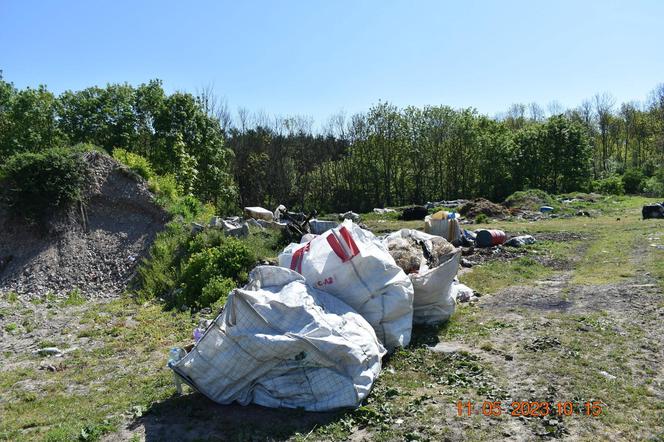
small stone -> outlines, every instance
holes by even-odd
[[[505,354],[504,356],[505,360],[510,361],[514,360],[513,359],[513,356],[509,354]]]

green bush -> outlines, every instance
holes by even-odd
[[[656,175],[644,180],[643,191],[647,196],[660,198],[664,197],[664,182],[659,179]]]
[[[149,161],[140,155],[128,151],[120,148],[113,149],[112,155],[114,159],[123,164],[146,180],[149,180],[155,176],[155,174]]]
[[[478,224],[482,224],[487,223],[489,222],[489,218],[486,214],[482,213],[479,213],[475,219],[475,222]]]
[[[79,150],[60,148],[52,148],[37,152],[25,152],[16,154],[10,157],[0,170],[0,181],[4,182],[5,192],[5,198],[13,212],[32,221],[40,221],[55,210],[66,208],[82,198],[83,189],[89,172]]]
[[[218,299],[210,299],[213,291],[228,284],[223,279],[232,279],[237,285],[246,282],[249,270],[256,264],[256,257],[252,252],[241,240],[234,238],[225,238],[221,244],[215,247],[206,248],[192,255],[183,265],[180,279],[182,290],[177,294],[176,303],[190,306],[203,307],[207,306]],[[203,291],[208,284],[212,284],[213,288],[207,288],[207,297],[203,297]],[[212,282],[215,278],[220,280]],[[220,296],[224,294],[215,292]]]
[[[628,169],[622,177],[622,181],[625,192],[629,194],[634,194],[642,192],[644,183],[645,177],[642,171],[638,169]]]
[[[201,295],[198,301],[199,304],[205,306],[211,306],[215,304],[219,307],[223,306],[230,292],[238,286],[233,279],[217,276],[211,278],[203,288]]]
[[[603,194],[612,195],[622,195],[626,192],[621,177],[616,175],[614,175],[603,179],[593,181],[592,188],[593,186],[593,191]]]
[[[159,203],[164,206],[178,199],[178,186],[174,175],[170,174],[153,176],[149,181],[149,188],[157,197]]]

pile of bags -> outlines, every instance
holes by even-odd
[[[190,352],[170,365],[176,374],[214,401],[224,404],[236,401],[241,404],[255,403],[272,407],[302,408],[312,411],[321,411],[344,407],[357,407],[368,394],[381,369],[381,359],[387,352],[409,344],[413,324],[435,324],[449,319],[455,308],[453,281],[459,265],[460,251],[442,238],[416,231],[405,229],[380,239],[349,220],[319,236],[308,235],[303,243],[289,245],[278,257],[279,266],[259,266],[252,271],[247,286],[232,291],[223,310]],[[396,262],[393,255],[401,261],[404,254],[411,253],[413,265],[405,272]]]

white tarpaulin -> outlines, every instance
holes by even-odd
[[[273,266],[258,266],[251,273],[249,282],[244,288],[235,290],[230,294],[223,312],[217,317],[191,352],[172,366],[173,370],[196,389],[218,403],[227,404],[236,401],[243,405],[254,403],[270,407],[303,408],[310,411],[323,411],[343,407],[357,407],[368,394],[381,369],[381,359],[385,352],[370,325],[350,307],[334,296],[306,285],[302,276],[290,270]]]
[[[279,256],[279,265],[297,271],[305,277],[308,284],[334,295],[358,311],[373,327],[378,337],[389,351],[399,346],[406,346],[410,341],[412,326],[413,287],[409,278],[397,265],[383,244],[372,234],[347,220],[340,226],[328,231],[304,244],[290,244]]]
[[[456,304],[454,294],[451,290],[452,283],[457,273],[461,256],[461,251],[446,243],[445,251],[452,250],[444,256],[435,256],[437,260],[443,260],[436,266],[431,268],[426,259],[422,259],[418,272],[408,274],[414,286],[413,319],[414,324],[434,324],[443,322],[448,320],[454,312]],[[403,229],[387,236],[384,240],[386,244],[398,239],[410,239],[421,243],[427,250],[429,255],[435,254],[437,247],[432,243],[438,239],[434,236],[415,230]],[[441,242],[445,240],[441,238],[437,240]]]

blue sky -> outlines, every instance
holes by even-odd
[[[465,1],[394,0],[172,1],[62,1],[0,0],[0,66],[6,79],[21,88],[45,83],[54,93],[117,81],[137,84],[160,77],[167,91],[194,91],[211,84],[218,95],[225,97],[232,111],[239,106],[278,115],[306,114],[320,122],[342,109],[348,114],[363,111],[380,100],[406,105],[444,104],[456,107],[474,107],[492,116],[516,102],[546,104],[555,99],[565,106],[574,106],[598,92],[609,92],[619,101],[642,100],[664,77],[664,1]]]

